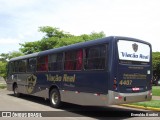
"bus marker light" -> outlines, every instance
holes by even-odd
[[[62,90],[63,92],[67,92],[67,90]]]
[[[118,100],[122,99],[122,96],[117,96],[119,97],[115,97],[115,99],[120,99]]]
[[[77,94],[81,92],[77,91],[74,93],[78,93]]]
[[[152,96],[152,92],[150,90],[148,94],[150,96]]]
[[[118,99],[118,97],[115,97],[115,99]]]
[[[100,96],[101,95],[97,93],[93,94],[96,96]]]

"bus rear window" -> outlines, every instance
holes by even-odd
[[[150,46],[146,44],[138,42],[132,41],[123,40],[119,40],[117,43],[118,49],[118,55],[120,63],[125,64],[148,64],[146,63],[150,62]]]

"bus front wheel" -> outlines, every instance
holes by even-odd
[[[50,93],[50,96],[49,100],[50,98],[50,103],[52,107],[57,108],[59,108],[61,105],[62,104],[60,94],[58,89],[52,89]]]
[[[19,97],[20,97],[20,93],[18,91],[18,87],[16,83],[13,87],[14,96]]]

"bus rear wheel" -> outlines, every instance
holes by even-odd
[[[16,83],[13,87],[14,96],[16,97],[20,97],[20,93],[18,91],[18,87]]]
[[[50,101],[51,107],[55,108],[59,108],[62,104],[60,94],[58,89],[52,89],[50,93],[50,99],[49,97]]]

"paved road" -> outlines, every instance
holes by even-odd
[[[61,109],[55,109],[50,107],[49,105],[49,101],[46,101],[42,98],[24,95],[20,98],[17,98],[13,96],[12,92],[8,91],[4,89],[1,89],[0,92],[0,111],[14,111],[22,114],[22,112],[27,113],[25,114],[36,112],[41,113],[42,117],[43,118],[22,118],[25,120],[42,120],[55,119],[59,120],[63,119],[61,118],[71,120],[69,119],[77,120],[81,119],[82,120],[101,119],[98,117],[102,116],[109,115],[113,117],[118,115],[123,117],[123,119],[132,120],[136,119],[137,120],[137,118],[137,117],[130,117],[130,114],[133,113],[148,113],[148,111],[144,110],[139,110],[134,108],[130,108],[118,106],[100,107],[91,107],[75,105],[65,103]],[[145,120],[150,119],[154,120],[159,118],[155,117],[152,118],[150,117],[144,118],[146,117],[140,117],[142,118],[138,118],[139,119]],[[0,120],[8,120],[8,118],[0,118]],[[11,120],[17,120],[21,118],[19,118],[11,118]],[[48,115],[49,116],[58,116],[56,117],[43,117]],[[117,117],[113,119],[120,119]]]

